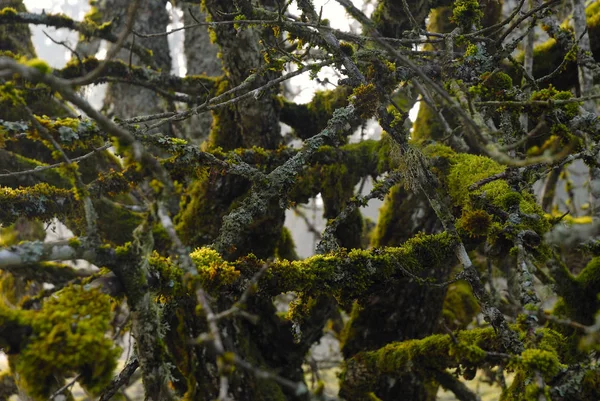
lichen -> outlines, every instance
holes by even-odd
[[[74,206],[75,202],[72,191],[51,186],[45,183],[41,183],[31,187],[14,189],[5,187],[0,188],[0,220],[5,224],[13,223],[17,218],[21,217],[38,218],[42,220],[48,220],[58,216],[62,216]]]

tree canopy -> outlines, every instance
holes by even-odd
[[[91,400],[128,399],[124,389],[139,378],[144,400],[437,400],[442,387],[461,401],[480,399],[468,382],[476,376],[493,386],[500,400],[600,400],[599,340],[600,334],[600,120],[598,116],[600,71],[600,1],[391,0],[337,1],[358,29],[336,30],[311,0],[90,1],[91,9],[81,20],[46,11],[29,13],[22,0],[0,0],[0,348],[8,358],[9,370],[0,375],[0,401],[17,394],[23,400],[74,399],[73,386],[77,382]],[[299,258],[290,230],[284,226],[286,212],[318,196],[323,200],[324,231],[311,227],[319,239],[314,256]],[[56,48],[67,48],[72,58],[63,68],[54,68],[36,55],[29,26],[42,25],[78,32],[77,46],[50,38]],[[320,375],[327,362],[311,357],[311,349],[328,334],[340,345],[338,393]],[[284,85],[303,73],[320,86],[308,103],[295,102]],[[183,29],[186,75],[173,74],[168,36]],[[374,198],[384,200],[376,225],[361,216],[361,208]],[[102,107],[93,107],[85,93],[99,84],[108,84]],[[65,225],[74,237],[52,241],[47,235],[49,223]],[[183,28],[172,29],[166,4],[184,11]],[[382,128],[381,138],[367,138],[352,134],[373,125]],[[318,76],[326,68],[338,75],[336,82]],[[416,104],[419,112],[414,123],[408,116]]]

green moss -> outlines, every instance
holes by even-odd
[[[383,375],[389,379],[401,377],[406,374],[419,374],[427,377],[433,371],[443,371],[450,368],[461,368],[469,370],[494,363],[488,356],[488,352],[505,352],[504,347],[492,327],[476,328],[455,333],[451,336],[446,334],[431,335],[422,339],[415,339],[389,344],[377,350],[360,352],[346,361],[341,376],[342,382],[340,395],[350,399],[361,399],[361,395],[373,390]],[[511,363],[517,371],[517,379],[522,378],[536,370],[543,374],[548,381],[566,366],[561,364],[558,352],[552,346],[546,349],[534,348],[527,349],[519,356],[515,356]],[[554,344],[559,335],[549,329],[542,329],[532,333],[541,345]],[[512,388],[506,393],[515,394],[516,390]],[[509,400],[521,398],[502,398]],[[517,380],[516,387],[521,386]],[[523,338],[526,332],[521,332]]]
[[[71,237],[68,242],[69,246],[73,247],[74,248],[79,248],[81,245],[81,241],[76,237]]]
[[[600,308],[600,301],[597,294],[600,293],[600,257],[594,257],[577,276],[573,277],[565,266],[558,267],[552,272],[558,284],[557,291],[563,298],[562,302],[555,310],[555,314],[564,315],[580,323],[587,325],[593,324],[596,314]]]
[[[0,86],[0,107],[3,111],[3,118],[15,121],[21,120],[22,108],[26,105],[23,90],[16,88],[14,81],[9,81]]]
[[[184,280],[183,271],[178,267],[168,258],[161,256],[157,252],[153,252],[152,256],[149,259],[149,263],[154,271],[158,272],[160,279],[156,287],[157,294],[166,299],[171,299],[174,297],[185,295],[186,291],[186,287],[184,287]]]
[[[289,291],[304,292],[314,295],[329,294],[334,295],[343,306],[349,307],[355,299],[361,299],[369,294],[369,290],[374,284],[390,283],[395,279],[403,279],[405,270],[417,276],[424,267],[434,269],[447,263],[453,256],[454,240],[446,233],[432,235],[418,234],[400,247],[369,251],[356,249],[349,252],[343,251],[322,255],[318,255],[299,261],[277,261],[267,273],[270,277],[265,291],[276,291],[276,294]]]
[[[295,249],[295,244],[293,239],[292,234],[288,228],[284,227],[283,226],[281,234],[275,253],[276,256],[281,259],[294,260],[299,259]]]
[[[513,82],[511,77],[507,74],[503,72],[498,72],[492,73],[486,72],[481,77],[481,83],[474,85],[469,88],[469,93],[480,96],[481,100],[512,100],[514,96],[512,91],[513,87]]]
[[[562,365],[559,360],[558,355],[554,352],[538,349],[527,349],[522,353],[518,363],[526,372],[531,372],[536,371],[541,373],[546,381],[548,381],[558,374],[561,369],[566,368],[566,365]]]
[[[200,283],[205,290],[214,293],[218,293],[218,289],[224,285],[229,285],[238,279],[240,272],[236,270],[234,266],[223,259],[219,253],[213,249],[209,248],[196,248],[190,255],[198,270]]]
[[[344,325],[342,330],[339,335],[340,347],[343,350],[346,344],[353,340],[356,336],[355,327],[356,326],[351,323],[359,317],[361,313],[364,308],[359,304],[356,300],[352,305],[351,311],[349,315],[349,321]]]
[[[51,70],[50,66],[43,60],[42,60],[38,58],[34,58],[29,60],[25,62],[25,65],[31,68],[33,68],[40,72],[42,74],[46,74],[50,72]]]
[[[558,106],[558,108],[550,103],[554,100],[567,100],[573,98],[571,91],[557,91],[551,84],[549,87],[538,91],[534,91],[531,95],[530,100],[535,101],[549,101],[548,106],[544,106],[534,105],[527,108],[530,113],[535,116],[539,116],[544,112],[556,109],[561,111],[564,113],[564,117],[569,120],[573,118],[579,114],[579,103],[570,103]]]
[[[281,114],[281,121],[293,128],[297,136],[302,139],[307,139],[317,134],[326,127],[327,123],[335,110],[348,104],[348,98],[351,93],[351,88],[347,86],[340,86],[332,91],[317,91],[309,104],[297,104],[284,99]]]
[[[402,342],[391,343],[375,351],[360,352],[345,362],[341,377],[342,382],[340,395],[348,399],[361,399],[360,396],[372,391],[381,375],[392,378],[400,377],[405,374],[425,374],[431,370],[443,370],[461,365],[466,366],[472,366],[481,363],[485,355],[484,349],[488,351],[501,351],[502,347],[492,328],[485,328],[459,332],[454,335],[456,343],[451,336],[439,334],[420,339],[409,340]]]
[[[435,159],[442,159],[448,166],[438,170],[440,177],[445,183],[454,205],[462,207],[463,211],[483,209],[491,207],[509,211],[513,210],[518,207],[523,216],[520,223],[515,226],[521,230],[531,229],[540,234],[545,233],[550,227],[543,211],[532,194],[526,191],[517,192],[510,187],[507,181],[498,179],[481,186],[471,191],[468,187],[488,177],[504,172],[506,167],[501,165],[487,157],[469,154],[457,153],[445,146],[437,144],[428,146],[424,149],[424,153]],[[465,220],[459,223],[464,226]],[[490,225],[485,224],[490,229]]]
[[[44,220],[49,220],[57,216],[63,216],[67,211],[72,210],[76,206],[74,197],[71,191],[54,187],[45,183],[41,183],[31,187],[14,189],[5,187],[0,188],[0,220],[5,224],[10,224],[20,217],[37,218]]]
[[[472,211],[465,209],[461,217],[456,221],[456,226],[460,233],[464,233],[469,236],[473,237],[486,236],[492,224],[492,217],[488,213],[483,210],[474,210]]]
[[[464,32],[469,32],[473,26],[480,27],[480,23],[483,16],[483,11],[481,10],[479,2],[476,0],[458,0],[453,3],[453,12],[452,21],[461,27],[462,27]]]
[[[379,104],[378,99],[377,91],[374,84],[371,83],[358,86],[353,91],[351,100],[357,111],[361,118],[366,119],[370,118],[376,111]]]
[[[17,10],[14,8],[10,7],[6,7],[1,10],[0,11],[0,16],[13,16],[17,15]]]
[[[600,399],[600,370],[597,366],[594,368],[592,368],[585,373],[580,391],[581,399],[584,400],[595,400]]]
[[[416,121],[415,120],[413,132],[411,134],[412,140],[418,143],[431,140],[439,140],[446,136],[446,134],[438,118],[433,110],[426,103],[422,103],[420,106]]]
[[[352,44],[347,42],[340,42],[340,48],[344,54],[345,54],[350,57],[352,57],[354,53],[355,50]]]
[[[78,381],[87,391],[96,394],[103,390],[112,378],[120,351],[105,334],[109,328],[111,316],[111,302],[109,297],[96,290],[88,290],[78,286],[69,286],[44,302],[41,310],[22,312],[34,331],[28,343],[16,358],[15,368],[20,378],[19,383],[35,399],[45,399],[61,380],[75,372],[81,375]]]
[[[378,222],[373,232],[371,240],[371,245],[375,247],[390,246],[400,245],[414,235],[414,226],[406,224],[405,217],[414,213],[413,208],[416,202],[423,201],[418,203],[418,207],[423,207],[426,212],[430,211],[433,214],[424,196],[417,200],[414,198],[421,196],[406,190],[403,185],[399,184],[394,186],[386,196],[383,205],[380,209]]]
[[[465,329],[479,312],[480,308],[478,303],[469,284],[465,280],[451,284],[448,288],[444,302],[442,312],[445,324],[452,330],[461,329]]]

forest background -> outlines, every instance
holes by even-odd
[[[2,302],[0,344],[8,356],[10,371],[3,375],[1,396],[40,399],[70,397],[75,382],[92,398],[127,397],[124,384],[140,376],[145,399],[337,399],[336,379],[323,375],[333,366],[340,370],[339,396],[345,399],[436,399],[443,387],[458,399],[478,399],[477,390],[463,384],[475,377],[488,383],[502,399],[598,399],[597,335],[598,331],[597,191],[597,42],[600,3],[455,2],[383,1],[370,3],[286,1],[181,3],[94,1],[87,13],[77,12],[77,1],[27,11],[21,1],[1,0],[2,156]],[[67,29],[49,30],[43,47],[34,48],[26,22],[70,29],[78,34],[65,41]],[[294,81],[303,71],[322,92],[303,90],[308,81]],[[310,238],[294,228],[293,218],[306,225]],[[335,352],[319,352],[318,343],[334,345]],[[127,363],[113,379],[118,356]],[[182,22],[188,29],[164,35]],[[50,60],[67,53],[69,64]],[[67,239],[53,235],[67,227]],[[108,88],[102,100],[97,85]],[[385,199],[380,215],[375,201]],[[55,13],[72,9],[72,17]]]

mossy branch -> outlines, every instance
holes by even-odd
[[[72,280],[91,276],[93,272],[87,269],[78,269],[68,265],[54,262],[40,262],[40,263],[21,265],[10,265],[2,267],[1,270],[5,271],[29,281],[44,283],[50,283],[56,285],[64,284]]]
[[[520,371],[531,374],[536,370],[544,372],[546,378],[553,378],[564,365],[560,364],[559,355],[562,351],[564,338],[557,332],[547,329],[539,329],[537,332],[539,348],[528,349],[518,356],[514,356],[504,353],[504,346],[493,329],[489,328],[477,328],[448,335],[437,334],[424,338],[389,344],[375,351],[361,352],[346,361],[342,375],[342,384],[340,395],[352,399],[359,399],[374,388],[381,375],[392,378],[400,378],[408,373],[435,377],[436,372],[443,372],[447,369],[461,366],[467,368],[510,363]]]
[[[88,21],[81,22],[74,20],[63,14],[39,14],[24,12],[0,12],[0,25],[17,24],[27,24],[51,26],[57,28],[67,28],[78,32],[87,37],[97,37],[108,41],[115,44],[118,40],[118,36],[112,33],[110,24],[98,26]],[[144,63],[152,65],[154,64],[151,51],[141,46],[134,43],[125,43],[125,48],[130,48],[137,54]]]
[[[124,82],[145,87],[151,89],[161,89],[165,91],[172,91],[185,94],[196,97],[197,102],[205,100],[197,98],[202,95],[206,97],[215,89],[219,81],[223,77],[210,77],[205,75],[180,77],[163,72],[159,72],[152,69],[135,66],[131,66],[120,60],[109,60],[106,66],[94,82],[101,83],[107,78],[120,78]],[[101,61],[93,57],[89,57],[83,60],[81,64],[75,60],[71,61],[62,69],[53,71],[54,75],[66,79],[73,79],[83,77],[87,72],[96,69]]]

